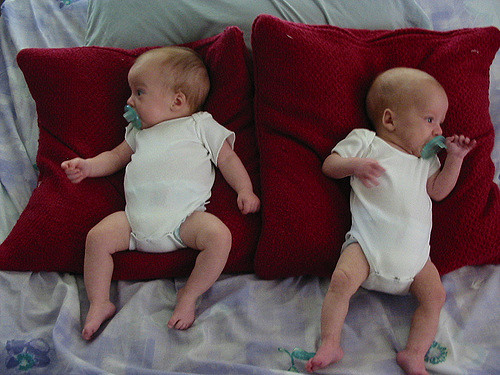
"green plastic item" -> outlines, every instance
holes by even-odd
[[[298,373],[299,371],[295,365],[295,359],[304,360],[308,361],[311,357],[312,359],[316,353],[315,352],[311,352],[303,351],[305,350],[298,348],[294,348],[291,353],[287,350],[283,348],[278,348],[278,351],[286,353],[290,356],[291,362],[291,367],[287,370],[289,371]]]
[[[426,159],[430,158],[436,154],[441,150],[446,148],[445,137],[441,136],[436,136],[430,141],[426,144],[422,150],[421,155],[422,158]]]
[[[123,116],[125,119],[135,127],[140,130],[142,129],[142,124],[138,114],[137,113],[134,108],[129,105],[126,105],[124,109],[125,112]]]

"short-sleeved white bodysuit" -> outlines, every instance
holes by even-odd
[[[185,247],[180,239],[178,230],[183,221],[196,210],[204,211],[211,194],[219,152],[225,140],[233,147],[235,135],[214,120],[208,112],[198,112],[190,116],[162,122],[150,128],[139,130],[130,124],[126,130],[125,139],[134,152],[130,161],[126,168],[124,184],[126,203],[125,211],[132,230],[130,241],[130,248],[151,252],[165,252]]]
[[[370,275],[362,286],[369,289],[395,294],[406,294],[416,274],[422,269],[429,257],[430,247],[429,243],[432,224],[432,203],[426,189],[426,184],[429,177],[439,170],[440,164],[438,157],[423,159],[398,150],[380,138],[372,131],[365,129],[355,129],[331,150],[343,157],[358,157],[375,159],[386,171],[379,179],[379,185],[367,189],[356,176],[350,176],[351,190],[350,203],[352,218],[352,226],[346,237],[346,243],[359,242],[370,266]]]

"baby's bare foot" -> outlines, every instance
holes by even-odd
[[[89,311],[86,318],[84,327],[82,331],[82,337],[86,340],[90,340],[94,334],[99,328],[103,322],[111,318],[116,312],[116,308],[114,304],[109,301],[102,303],[95,303],[90,305]]]
[[[341,360],[344,354],[342,348],[338,346],[335,347],[327,345],[321,345],[315,356],[308,361],[305,368],[309,372],[313,372],[317,370],[325,367],[329,365],[337,362]]]
[[[196,303],[197,297],[193,298],[193,297],[183,292],[182,288],[178,293],[177,300],[177,304],[171,317],[168,323],[168,327],[177,329],[184,330],[190,327],[193,323],[195,319],[195,315]]]
[[[424,359],[421,355],[415,353],[408,350],[403,350],[397,354],[397,362],[400,367],[404,370],[407,375],[429,375],[425,368],[425,364]]]

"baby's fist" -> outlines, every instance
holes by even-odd
[[[260,199],[252,192],[245,192],[238,195],[237,202],[239,208],[242,213],[246,215],[247,214],[257,212],[260,208]]]
[[[88,164],[84,159],[78,158],[73,158],[75,159],[68,160],[61,163],[61,167],[65,172],[69,180],[73,183],[79,183],[89,175],[89,168]]]

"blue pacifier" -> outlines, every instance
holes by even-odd
[[[136,128],[140,130],[142,129],[142,124],[138,114],[137,113],[134,108],[129,105],[126,105],[124,109],[125,111],[123,117]]]
[[[443,149],[446,149],[445,137],[441,136],[436,136],[426,144],[422,150],[421,155],[422,158],[426,159],[430,158],[436,154]]]

